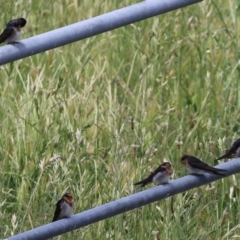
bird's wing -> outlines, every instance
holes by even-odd
[[[225,175],[219,172],[221,172],[228,171],[224,169],[220,169],[210,166],[207,164],[203,162],[197,158],[196,158],[192,156],[192,158],[191,156],[188,162],[189,165],[195,168],[196,168],[207,171],[220,175],[224,175],[223,176]]]
[[[239,147],[240,147],[240,139],[236,139],[238,140],[233,141],[233,143],[232,143],[230,148],[226,150],[226,153],[215,160],[221,160],[221,159],[234,157],[234,155]]]
[[[158,173],[163,174],[167,171],[166,170],[163,166],[162,168],[162,165],[161,165],[156,169],[155,170],[152,174],[152,177],[156,174]]]
[[[193,167],[196,168],[204,170],[208,167],[210,167],[209,165],[203,162],[199,159],[195,157],[192,156],[190,157],[189,158],[188,164]]]
[[[226,158],[230,158],[234,156],[235,150],[231,148],[229,149],[228,149],[226,153],[215,160],[220,160]]]
[[[11,37],[12,32],[13,34],[14,28],[12,27],[9,27],[5,28],[5,29],[0,36],[0,44],[4,42],[10,35]]]
[[[62,208],[62,204],[64,200],[62,199],[61,199],[57,202],[55,211],[54,216],[52,222],[56,221],[58,218],[61,212]]]

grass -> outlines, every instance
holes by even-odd
[[[51,222],[56,201],[67,191],[71,192],[75,199],[75,213],[97,206],[133,193],[133,183],[144,177],[164,160],[170,161],[175,169],[174,180],[187,174],[179,162],[181,155],[186,153],[195,155],[212,165],[217,164],[213,159],[225,151],[232,140],[238,138],[240,130],[239,117],[240,98],[239,37],[240,30],[238,20],[240,6],[237,0],[227,1],[207,1],[140,22],[97,36],[5,65],[0,67],[0,132],[0,187],[1,191],[0,214],[0,239]],[[58,239],[221,239],[236,239],[240,237],[239,212],[239,174],[214,183],[209,186],[204,186],[117,216],[60,236]],[[65,0],[46,3],[41,1],[0,1],[3,10],[1,17],[1,30],[9,19],[24,16],[29,21],[24,29],[23,39],[38,34],[132,4],[129,0],[119,1],[113,0],[102,3],[90,0],[77,1]]]

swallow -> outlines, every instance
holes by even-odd
[[[225,154],[216,159],[217,160],[226,159],[224,158],[229,158],[240,157],[240,139],[236,139],[238,140],[234,140],[231,144],[231,147],[228,149],[227,149]]]
[[[168,181],[170,177],[173,173],[173,170],[171,165],[169,162],[165,162],[162,164],[153,172],[146,178],[141,181],[133,184],[136,185],[142,185],[139,187],[143,187],[149,183],[153,183],[157,185],[164,184],[168,183]]]
[[[225,176],[226,175],[221,172],[227,171],[224,169],[220,169],[213,167],[210,166],[199,159],[193,156],[187,155],[183,155],[181,159],[181,163],[185,165],[186,169],[192,174],[196,174],[211,173],[217,175]]]
[[[21,28],[25,26],[27,22],[24,18],[17,18],[19,19],[14,19],[8,22],[5,29],[4,30],[1,34],[0,37],[0,44],[4,42],[8,43],[12,43],[19,39],[19,38],[21,34]]]
[[[57,202],[55,211],[54,216],[52,222],[57,221],[64,218],[69,218],[74,206],[74,200],[71,194],[69,193],[65,193],[59,201]]]

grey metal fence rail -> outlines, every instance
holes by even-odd
[[[168,184],[155,187],[134,194],[117,200],[85,211],[75,215],[67,219],[60,220],[17,235],[12,237],[9,237],[8,240],[41,240],[45,239],[62,234],[75,229],[83,227],[96,222],[125,212],[151,203],[174,195],[191,189],[220,179],[223,176],[219,176],[208,174],[204,174],[202,175],[189,175],[172,181]],[[218,168],[227,169],[226,176],[240,172],[240,158],[221,164],[217,166]]]
[[[0,65],[1,65],[42,52],[68,44],[86,38],[108,31],[145,19],[180,8],[202,1],[203,0],[147,0],[140,3],[136,4],[114,11],[102,15],[67,26],[51,31],[32,37],[23,40],[16,44],[9,44],[0,48]]]

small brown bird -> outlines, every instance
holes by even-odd
[[[224,158],[229,158],[240,157],[240,139],[236,139],[238,140],[234,140],[231,144],[231,147],[228,149],[227,150],[225,154],[216,159],[217,160],[226,159]]]
[[[71,194],[69,193],[65,193],[59,201],[57,202],[55,211],[54,216],[52,222],[65,218],[69,218],[74,206],[74,200]]]
[[[25,26],[27,22],[24,18],[17,18],[19,19],[14,19],[8,22],[5,29],[4,30],[1,34],[0,37],[0,44],[4,42],[8,43],[12,43],[19,39],[19,38],[21,34],[21,28]]]
[[[185,165],[186,169],[192,174],[197,174],[210,173],[218,175],[225,176],[225,174],[221,173],[227,170],[223,169],[220,169],[213,167],[210,166],[199,159],[193,156],[187,155],[183,155],[181,159],[181,163]]]
[[[153,183],[157,185],[164,184],[168,183],[168,181],[170,177],[173,173],[173,170],[170,163],[169,162],[165,162],[162,164],[153,172],[146,178],[145,179],[134,184],[135,185],[141,185],[141,187],[143,187],[147,184],[149,183]]]

